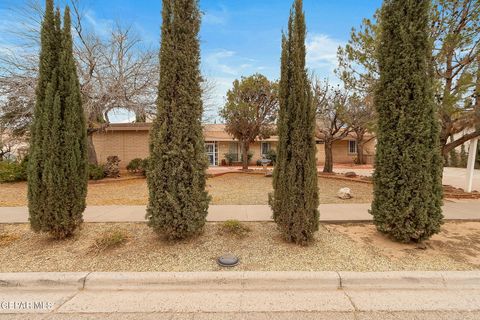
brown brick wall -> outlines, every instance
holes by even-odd
[[[130,130],[122,131],[118,130],[94,134],[94,143],[98,160],[100,164],[105,163],[108,156],[113,155],[118,155],[121,161],[120,165],[123,169],[133,158],[144,158],[148,157],[149,151],[148,138],[149,140],[149,132],[145,130]],[[348,154],[348,140],[336,141],[333,146],[333,160],[337,163],[353,163],[357,154]],[[250,145],[250,150],[253,154],[251,165],[255,165],[257,160],[261,158],[261,142],[255,142]],[[219,166],[224,158],[224,154],[229,152],[230,141],[221,141],[217,143],[218,148]],[[375,142],[373,140],[366,144],[364,151],[367,155],[367,162],[372,163],[375,150]],[[317,163],[323,164],[325,160],[324,144],[317,144]],[[270,142],[273,149],[276,149],[277,142]]]
[[[333,152],[333,163],[353,163],[357,155],[356,153],[353,154],[349,153],[348,144],[348,140],[342,140],[338,141],[335,141],[332,148]],[[374,139],[365,144],[364,149],[365,158],[368,164],[373,163],[375,151],[375,144]],[[324,144],[317,144],[317,163],[322,165],[325,161],[325,151]]]
[[[148,157],[149,151],[148,140],[149,136],[148,131],[109,131],[102,133],[96,133],[93,138],[98,161],[100,164],[105,163],[108,156],[115,155],[121,159],[120,166],[121,168],[125,168],[130,161],[135,158],[144,158]]]

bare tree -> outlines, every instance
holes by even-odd
[[[109,112],[116,109],[124,109],[132,111],[137,115],[137,120],[145,121],[148,115],[153,114],[155,109],[156,89],[158,81],[158,65],[157,50],[143,46],[142,40],[129,26],[124,27],[117,23],[107,38],[103,38],[95,34],[94,30],[86,30],[83,24],[84,18],[80,5],[80,0],[71,0],[73,10],[75,35],[74,52],[77,63],[83,103],[88,125],[89,163],[98,163],[93,142],[93,133],[103,130],[110,124]],[[40,25],[43,9],[37,0],[30,0],[25,7],[14,8],[14,13],[22,22],[20,30],[13,30],[16,39],[21,39],[22,46],[11,50],[10,54],[0,56],[0,95],[2,99],[0,113],[0,122],[15,129],[11,131],[26,136],[31,121],[36,80],[38,72],[38,44]]]
[[[441,129],[440,141],[442,146],[442,153],[446,157],[450,150],[459,146],[465,142],[480,135],[480,130],[474,126],[480,122],[480,118],[476,115],[472,101],[475,86],[474,75],[475,61],[480,54],[480,3],[476,0],[463,0],[459,1],[445,0],[434,0],[432,35],[434,41],[434,58],[436,75],[441,80],[442,86],[437,93],[437,99],[440,107]],[[448,143],[448,138],[464,131],[469,128],[474,129]]]
[[[360,96],[353,94],[348,99],[348,105],[345,111],[345,118],[351,130],[355,135],[357,150],[357,156],[355,160],[357,164],[365,164],[366,162],[364,151],[364,146],[369,142],[375,138],[374,131],[376,116],[371,96]]]
[[[38,1],[34,0],[29,0],[25,5],[12,8],[11,11],[12,16],[18,17],[18,24],[20,28],[11,27],[5,30],[1,30],[6,37],[16,40],[12,44],[2,46],[2,54],[0,54],[0,124],[9,130],[10,134],[19,139],[25,139],[30,125],[34,103],[36,80],[36,76],[38,72],[38,61],[39,33],[43,10]]]
[[[18,152],[23,146],[23,142],[21,138],[12,134],[9,129],[1,125],[0,126],[0,161],[7,159],[12,159],[12,156],[19,156]]]
[[[216,108],[215,93],[216,85],[217,85],[215,81],[208,77],[204,77],[201,86],[202,92],[203,112],[202,123],[209,123],[213,121],[214,116],[214,112]]]
[[[434,76],[437,80],[436,93],[441,128],[440,137],[442,152],[445,158],[451,150],[476,137],[480,136],[480,118],[474,107],[475,92],[475,61],[480,54],[480,2],[476,0],[433,0],[432,13],[431,37],[433,41],[433,64],[435,68]],[[351,37],[345,47],[338,50],[339,67],[336,71],[347,87],[352,89],[361,96],[371,95],[378,77],[378,64],[375,54],[375,48],[379,46],[378,36],[381,31],[378,26],[378,20],[379,16],[377,11],[374,16],[374,21],[365,18],[359,30],[352,29]]]
[[[316,135],[318,139],[323,139],[325,148],[325,160],[323,172],[333,173],[333,156],[332,147],[334,142],[343,139],[350,133],[352,129],[348,121],[347,107],[348,99],[348,94],[339,87],[333,88],[327,81],[323,82],[317,80],[313,81],[314,101],[317,117]]]

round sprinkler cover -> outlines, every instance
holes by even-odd
[[[239,258],[231,254],[226,254],[221,256],[217,259],[218,264],[223,267],[233,267],[239,264]]]

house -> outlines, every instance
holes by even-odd
[[[134,158],[144,158],[148,157],[149,151],[149,133],[152,123],[132,123],[130,124],[111,124],[105,131],[94,133],[93,139],[99,163],[105,163],[108,156],[113,155],[119,156],[122,169]],[[241,147],[240,143],[227,133],[223,124],[205,124],[204,129],[205,149],[211,166],[218,166],[226,164],[225,154],[229,153],[233,155],[234,161],[240,163],[241,159]],[[355,137],[350,135],[341,140],[334,142],[333,147],[333,158],[335,163],[353,163],[357,153]],[[252,155],[250,162],[253,166],[260,159],[266,155],[270,149],[276,149],[278,141],[278,136],[273,136],[269,138],[256,141],[250,145],[250,151]],[[368,163],[372,163],[375,149],[375,142],[373,139],[364,146],[364,153]],[[317,163],[320,165],[324,163],[325,155],[324,145],[322,139],[317,139]]]

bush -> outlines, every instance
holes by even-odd
[[[223,232],[234,235],[238,237],[245,237],[251,230],[249,227],[243,224],[237,220],[228,220],[223,223],[222,228]]]
[[[88,166],[88,176],[90,180],[100,180],[104,178],[105,178],[105,176],[104,167],[100,165],[90,164]]]
[[[235,163],[235,160],[238,160],[237,154],[233,153],[229,153],[231,152],[224,154],[227,165],[231,166],[234,161]]]
[[[4,183],[22,181],[27,181],[27,168],[28,160],[26,157],[21,163],[17,162],[3,161],[0,162],[0,183]]]
[[[19,235],[5,232],[1,226],[0,229],[0,247],[5,247],[11,245],[11,244],[19,239],[20,239],[20,237]]]
[[[119,164],[120,160],[118,156],[108,156],[107,158],[107,162],[104,167],[104,172],[106,177],[116,178],[120,177],[120,175]]]
[[[250,151],[248,151],[247,155],[247,159],[249,163],[253,157],[253,153]],[[243,153],[240,158],[240,161],[243,162]]]
[[[143,170],[143,160],[140,158],[134,158],[136,159],[132,159],[128,164],[126,168],[129,172],[137,173],[138,172],[142,172]]]
[[[118,229],[114,229],[104,233],[98,238],[95,241],[95,242],[91,248],[97,254],[107,250],[110,250],[118,247],[122,245],[128,241],[129,235],[127,231]]]
[[[147,172],[149,169],[149,157],[148,157],[142,160],[142,162],[141,167],[142,165],[143,175],[146,176]]]
[[[455,149],[452,149],[449,154],[448,158],[448,162],[447,166],[454,167],[458,167],[459,165],[459,160],[458,155]]]
[[[275,165],[277,157],[276,151],[272,149],[270,149],[267,153],[266,158],[269,160],[271,160],[271,164],[274,165]]]
[[[258,159],[256,162],[256,166],[262,166],[262,162],[261,159]]]
[[[460,157],[458,167],[465,168],[467,167],[468,159],[468,154],[466,151],[465,145],[463,143],[461,146]]]

